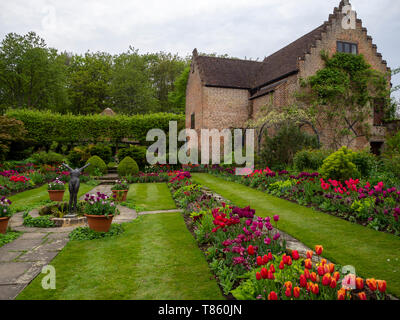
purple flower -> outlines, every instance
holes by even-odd
[[[270,245],[271,241],[272,240],[268,237],[267,236],[264,240],[264,242],[266,245]]]
[[[274,236],[273,239],[275,241],[279,239],[280,237],[280,235],[278,231]]]
[[[279,220],[279,215],[274,215],[274,217],[273,218],[275,222],[278,222]]]

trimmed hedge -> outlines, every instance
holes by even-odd
[[[185,115],[181,115],[166,113],[160,113],[130,116],[122,115],[111,116],[95,115],[77,115],[53,113],[49,111],[41,111],[24,109],[16,110],[11,109],[6,112],[7,116],[14,118],[23,122],[28,133],[29,138],[34,139],[38,144],[45,145],[49,145],[54,141],[64,143],[72,143],[92,141],[120,141],[124,138],[128,138],[143,142],[145,141],[147,132],[152,129],[158,128],[167,133],[169,128],[169,121],[178,121],[178,130],[183,129],[185,124]]]
[[[117,169],[118,173],[118,175],[122,177],[138,174],[139,170],[137,163],[131,157],[127,156],[120,162]]]
[[[90,163],[90,166],[85,169],[85,172],[91,175],[93,175],[94,174],[96,169],[100,170],[102,172],[100,173],[106,174],[107,172],[107,166],[103,160],[99,157],[98,156],[94,156],[90,158],[89,158],[87,162],[85,163]]]
[[[130,157],[135,160],[141,170],[143,170],[147,164],[146,155],[146,147],[140,146],[131,146],[127,148],[123,148],[118,151],[118,159],[123,159],[129,156]]]

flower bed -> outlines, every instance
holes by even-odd
[[[279,232],[278,228],[279,215],[269,218],[257,217],[251,207],[239,208],[225,203],[214,195],[212,196],[202,187],[192,182],[190,172],[176,171],[171,173],[168,185],[178,206],[184,209],[185,220],[189,229],[196,238],[200,247],[204,252],[224,294],[229,298],[259,300],[293,300],[297,299],[306,300],[362,300],[389,299],[386,295],[386,282],[382,280],[368,279],[366,281],[351,274],[344,274],[340,273],[341,266],[329,263],[321,257],[323,250],[322,246],[316,246],[315,250],[318,260],[313,262],[312,257],[315,252],[307,251],[307,257],[301,258],[296,250],[290,251],[286,249],[286,245]],[[316,175],[303,174],[295,180],[302,181],[309,179],[316,179]],[[263,175],[277,176],[267,170]],[[282,177],[288,173],[281,173]]]
[[[168,173],[164,172],[151,172],[145,173],[140,171],[138,175],[130,176],[126,177],[127,181],[130,183],[143,183],[162,182],[167,182],[169,179]]]
[[[367,181],[363,182],[358,179],[350,179],[343,182],[330,179],[325,180],[321,178],[317,172],[313,173],[302,172],[298,175],[291,175],[288,171],[274,172],[267,168],[263,170],[256,170],[252,174],[245,176],[237,176],[232,169],[225,169],[214,165],[208,172],[230,181],[234,181],[259,190],[267,192],[272,195],[296,202],[302,205],[311,206],[319,210],[330,213],[345,219],[377,230],[400,235],[400,188],[393,187],[389,188],[385,187],[384,183],[380,182],[373,186]]]

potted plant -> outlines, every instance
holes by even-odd
[[[129,185],[127,181],[125,180],[116,180],[116,183],[112,186],[111,191],[112,189],[113,196],[116,200],[117,201],[126,201],[129,188]]]
[[[10,206],[11,205],[11,201],[3,196],[4,197],[0,198],[0,234],[5,234],[7,230],[9,220],[12,215],[12,210]]]
[[[56,179],[48,184],[48,190],[49,196],[51,201],[62,201],[63,199],[64,194],[65,190],[65,183],[61,180],[58,178],[56,178]]]
[[[96,194],[86,194],[85,199],[85,206],[84,210],[90,229],[99,232],[108,232],[111,226],[112,220],[115,215],[120,214],[115,204],[112,199],[108,196],[99,192]]]

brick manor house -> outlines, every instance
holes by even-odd
[[[194,49],[186,94],[186,127],[198,130],[204,128],[210,129],[245,128],[247,120],[256,118],[261,107],[271,105],[278,109],[289,104],[294,98],[294,94],[299,88],[300,79],[306,79],[324,66],[320,53],[324,50],[331,56],[336,52],[344,52],[363,55],[372,68],[386,74],[390,70],[367,32],[360,19],[356,19],[356,29],[344,29],[341,22],[345,16],[342,12],[344,7],[348,2],[342,0],[339,5],[322,25],[266,58],[261,62],[245,60],[221,58],[198,55],[197,49]],[[376,111],[370,121],[372,133],[368,141],[365,137],[357,138],[350,146],[355,149],[362,149],[370,146],[373,152],[378,153],[385,140],[386,129],[383,125],[381,112]],[[322,143],[329,141],[329,131],[319,128]]]

